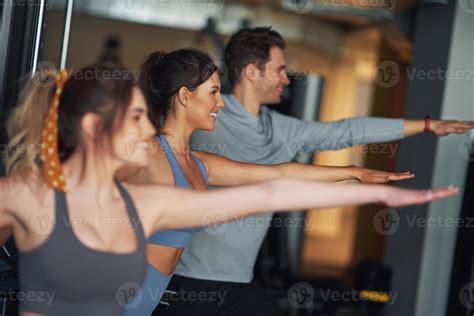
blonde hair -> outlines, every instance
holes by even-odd
[[[8,119],[6,127],[9,140],[4,157],[6,169],[8,175],[14,174],[23,177],[27,177],[32,172],[41,171],[43,165],[40,158],[43,126],[48,113],[51,100],[53,95],[55,79],[57,75],[56,71],[48,70],[44,70],[40,73],[37,73],[26,85],[22,91],[19,104]]]
[[[81,119],[86,113],[93,113],[99,116],[100,124],[97,131],[100,136],[96,140],[95,147],[101,151],[108,147],[112,148],[113,137],[123,123],[130,103],[135,85],[133,76],[129,70],[112,64],[97,63],[85,67],[73,72],[63,86],[58,109],[58,125],[57,129],[59,162],[64,163],[82,146]],[[44,180],[42,155],[43,131],[56,87],[57,71],[45,70],[35,75],[28,83],[22,92],[19,104],[8,120],[7,127],[7,133],[10,140],[5,157],[5,164],[8,175],[14,174],[20,176],[25,180],[33,173],[39,173],[39,180]],[[82,152],[81,180],[85,172],[86,154]]]

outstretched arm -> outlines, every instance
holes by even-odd
[[[277,113],[272,113],[273,117],[287,137],[287,149],[293,155],[299,152],[307,152],[327,150],[335,150],[348,147],[359,144],[382,143],[397,140],[420,133],[424,131],[425,124],[424,120],[409,120],[368,117],[360,117],[340,120],[333,122],[306,122]],[[474,122],[431,120],[430,125],[430,129],[435,135],[442,136],[452,133],[465,133],[470,129],[474,128]]]
[[[284,163],[271,165],[259,164],[242,163],[228,159],[224,157],[209,153],[201,152],[194,153],[204,162],[208,172],[209,184],[215,186],[232,186],[257,183],[284,177],[293,177],[302,179],[332,182],[347,180],[356,180],[362,183],[385,183],[392,181],[407,179],[415,177],[409,173],[393,173],[357,167],[358,166],[339,167],[323,166],[298,163]]]
[[[407,190],[388,186],[351,184],[342,185],[323,183],[313,181],[290,179],[280,179],[260,184],[203,192],[159,186],[147,186],[133,192],[134,197],[141,214],[148,214],[142,222],[149,223],[154,223],[150,233],[162,229],[172,229],[205,226],[231,221],[236,219],[270,211],[282,212],[295,209],[295,210],[375,203],[383,203],[393,207],[399,207],[414,204],[422,204],[437,199],[443,198],[457,194],[457,189],[451,188],[432,190]]]

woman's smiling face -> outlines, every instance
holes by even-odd
[[[214,72],[210,77],[193,91],[189,93],[188,103],[186,106],[186,117],[189,124],[195,129],[210,131],[214,130],[216,121],[218,116],[218,111],[224,107],[224,102],[220,90],[221,87],[218,72]]]

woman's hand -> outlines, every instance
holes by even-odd
[[[357,179],[360,183],[367,184],[380,184],[387,183],[391,181],[398,181],[402,180],[411,179],[415,177],[415,175],[409,172],[399,173],[394,173],[377,170],[370,169],[354,166],[350,166],[351,171],[354,175],[354,179]]]
[[[387,206],[392,207],[401,207],[409,205],[415,205],[424,204],[434,200],[442,199],[459,194],[459,188],[452,186],[448,186],[450,187],[428,190],[413,190],[401,189],[393,187],[388,187],[385,195],[384,196],[383,201]]]

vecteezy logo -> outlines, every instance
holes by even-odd
[[[227,224],[225,224],[227,216],[226,212],[222,210],[215,209],[207,212],[203,215],[201,222],[201,226],[205,227],[205,232],[211,235],[223,235],[227,228]]]
[[[283,6],[296,13],[307,13],[311,11],[313,9],[315,0],[283,0]]]
[[[138,146],[141,142],[138,136],[134,134],[125,134],[127,135],[123,136],[117,140],[116,145],[117,152],[122,155],[126,157],[130,157],[134,155],[138,148]]]
[[[458,295],[459,300],[462,305],[471,310],[474,309],[474,282],[469,282],[471,283],[466,284],[459,290]]]
[[[310,139],[311,135],[307,134],[300,134],[290,139],[288,139],[284,145],[290,157],[290,159],[294,159],[296,155],[302,152],[309,152],[308,147],[309,147],[306,141],[304,141]],[[320,144],[319,146],[319,150],[324,150],[325,146]]]
[[[136,282],[128,282],[123,284],[117,289],[116,294],[116,299],[120,306],[125,307],[123,308],[131,309],[135,308],[141,304],[143,297],[141,286]]]
[[[378,85],[382,87],[393,87],[398,83],[400,75],[400,70],[398,65],[393,61],[383,61],[377,65],[376,70],[376,78],[375,80]]]
[[[469,161],[474,161],[474,131],[471,131],[465,135],[461,140],[458,145],[458,151],[460,155],[464,160]]]
[[[35,86],[43,88],[53,86],[55,82],[55,76],[50,75],[55,73],[57,72],[57,68],[55,64],[49,61],[40,61],[42,62],[38,63],[36,73],[32,81]]]
[[[30,219],[30,226],[34,232],[41,235],[45,235],[49,234],[52,229],[53,224],[54,226],[54,218],[53,216],[54,212],[49,208],[41,208],[33,213]]]
[[[474,0],[458,0],[458,3],[461,9],[465,12],[469,14],[474,14]]]
[[[314,291],[312,287],[309,283],[305,282],[300,282],[290,287],[287,293],[287,298],[290,305],[294,308],[299,309],[303,309],[311,307],[313,305],[314,295]]]
[[[390,208],[386,208],[381,210],[374,215],[373,219],[373,223],[375,230],[379,233],[383,235],[390,235],[395,233],[399,229],[400,223],[400,217],[398,212],[394,209]]]
[[[208,5],[215,7],[218,10],[220,10],[224,8],[225,4],[225,0],[208,0]],[[206,1],[203,2],[206,3]]]
[[[144,0],[116,0],[114,2],[118,10],[130,14],[136,13],[142,9]]]

